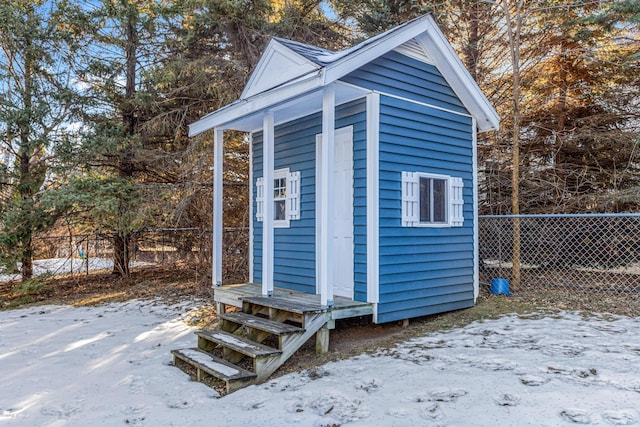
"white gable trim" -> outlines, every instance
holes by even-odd
[[[499,116],[466,69],[457,55],[440,30],[436,26],[434,20],[429,20],[429,29],[416,38],[418,42],[433,59],[437,68],[470,113],[477,118],[478,129],[482,131],[497,130],[499,126]]]
[[[375,43],[370,43],[360,49],[356,49],[350,54],[342,57],[324,69],[324,83],[328,84],[363,66],[421,34],[425,31],[425,23],[429,20],[434,20],[429,14],[422,17],[418,18],[395,31],[390,31],[386,37],[381,38]]]
[[[285,83],[296,79],[303,75],[310,73],[320,68],[320,66],[284,46],[275,39],[271,39],[249,79],[239,99],[245,99],[281,85]]]

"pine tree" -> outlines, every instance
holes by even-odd
[[[0,172],[2,223],[0,227],[0,261],[10,268],[16,268],[18,261],[23,281],[33,276],[33,235],[52,225],[58,214],[52,206],[46,203],[48,192],[54,187],[61,171],[55,169],[61,150],[66,149],[79,100],[73,84],[72,64],[77,41],[67,25],[67,2],[22,0],[0,1],[0,140],[4,157]]]

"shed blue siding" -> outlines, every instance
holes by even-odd
[[[315,249],[315,223],[316,135],[321,133],[321,114],[317,113],[276,127],[275,134],[274,165],[275,169],[288,168],[292,171],[301,171],[301,214],[300,219],[290,221],[290,228],[275,228],[274,233],[274,286],[316,294]],[[366,144],[365,101],[361,100],[338,107],[336,113],[336,129],[353,125],[354,163],[354,277],[355,283],[354,298],[360,300],[366,301],[366,174],[359,170],[366,168]],[[262,283],[262,222],[254,221],[253,233],[254,245],[254,282]],[[255,194],[255,178],[263,176],[262,133],[258,132],[253,135],[253,154],[254,196]],[[255,196],[252,201],[254,216],[256,211]]]
[[[343,77],[341,80],[358,86],[444,108],[463,113],[467,112],[462,103],[436,67],[401,54],[397,52],[391,51]],[[411,116],[406,118],[411,120]]]
[[[470,117],[440,110],[393,97],[381,96],[380,117],[380,196],[379,203],[380,225],[380,263],[378,321],[385,322],[425,315],[472,306],[474,302],[473,275],[473,221],[472,170],[473,161],[472,138],[472,121]],[[464,226],[451,228],[401,227],[401,171],[434,173],[463,178],[464,184]]]

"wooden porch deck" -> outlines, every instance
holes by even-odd
[[[302,307],[307,311],[328,312],[330,320],[337,320],[369,315],[373,314],[373,306],[371,303],[355,301],[348,298],[338,296],[334,297],[334,306],[328,309],[321,306],[320,301],[320,295],[307,293],[281,288],[274,288],[273,299],[284,300],[291,304],[291,308]],[[260,285],[251,283],[246,284],[228,285],[214,288],[214,300],[220,309],[225,305],[242,308],[242,298],[262,297],[262,289]]]

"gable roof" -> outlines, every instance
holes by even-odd
[[[397,49],[408,55],[422,55],[435,65],[467,109],[477,120],[477,125],[480,131],[498,129],[499,117],[440,30],[430,13],[411,20],[347,49],[336,52],[302,43],[275,37],[271,39],[248,81],[239,100],[207,115],[190,125],[190,137],[215,127],[221,127],[225,129],[253,130],[257,119],[247,120],[250,116],[255,115],[268,108],[274,108],[294,98],[317,91],[392,50]]]

